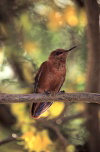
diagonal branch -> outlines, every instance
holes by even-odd
[[[0,140],[0,146],[4,144],[6,144],[13,141],[22,141],[22,139],[21,138],[16,135],[18,134],[13,133],[12,136],[9,137],[3,140]]]
[[[100,104],[100,94],[96,93],[81,92],[79,93],[59,93],[54,95],[53,93],[53,95],[51,94],[47,95],[42,93],[43,94],[38,93],[28,94],[9,94],[1,93],[0,96],[0,104],[4,104],[17,103],[29,103],[36,102],[34,103],[41,102],[47,102],[56,101],[69,103],[76,102],[91,103],[95,103]]]
[[[58,137],[58,138],[64,147],[66,147],[68,144],[67,140],[62,134],[60,131],[60,130],[57,125],[53,124],[55,123],[50,123],[47,121],[48,122],[43,121],[42,124],[44,127],[49,127],[54,130]],[[40,120],[40,122],[41,122],[41,121]]]

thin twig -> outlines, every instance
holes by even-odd
[[[5,139],[1,141],[0,142],[0,146],[4,144],[6,144],[13,141],[19,140],[17,135],[16,134],[12,134],[12,136]]]
[[[86,112],[81,112],[79,113],[65,117],[64,116],[61,120],[61,124],[67,123],[71,120],[78,118],[82,118],[83,117],[84,118],[86,114],[84,113]]]
[[[42,126],[45,127],[51,128],[56,134],[58,138],[64,147],[66,147],[68,144],[67,140],[62,134],[58,126],[54,123],[51,122],[53,121],[47,120],[49,121],[44,121],[40,119],[38,121],[37,119],[37,124],[40,123],[41,123]]]

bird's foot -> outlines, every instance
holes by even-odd
[[[52,93],[49,91],[44,91],[44,94],[49,95]]]
[[[65,90],[63,90],[58,93],[60,94],[64,94],[65,92]]]
[[[52,91],[44,91],[44,94],[48,95],[52,95],[53,96],[57,94],[56,92]]]

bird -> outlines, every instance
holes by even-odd
[[[47,93],[55,94],[59,92],[65,80],[66,74],[66,66],[67,56],[70,51],[74,50],[77,46],[75,46],[67,50],[66,49],[62,49],[60,48],[53,51],[50,54],[47,61],[43,62],[40,67],[35,77],[34,88],[34,93]],[[43,101],[45,102],[32,103],[31,110],[31,115],[32,117],[37,119],[40,118],[41,114],[45,112],[52,104],[54,102],[47,102]]]

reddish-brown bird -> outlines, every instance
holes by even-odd
[[[77,47],[75,46],[73,47],[68,50],[60,49],[56,49],[55,51],[51,52],[51,53],[47,61],[43,62],[40,67],[36,75],[35,79],[34,92],[37,93],[44,93],[46,92],[55,93],[59,92],[61,87],[63,84],[65,80],[66,72],[66,60],[68,52],[74,49],[75,48]],[[31,113],[32,117],[37,118],[50,107],[53,102],[45,102],[41,103],[34,103],[32,104]]]

